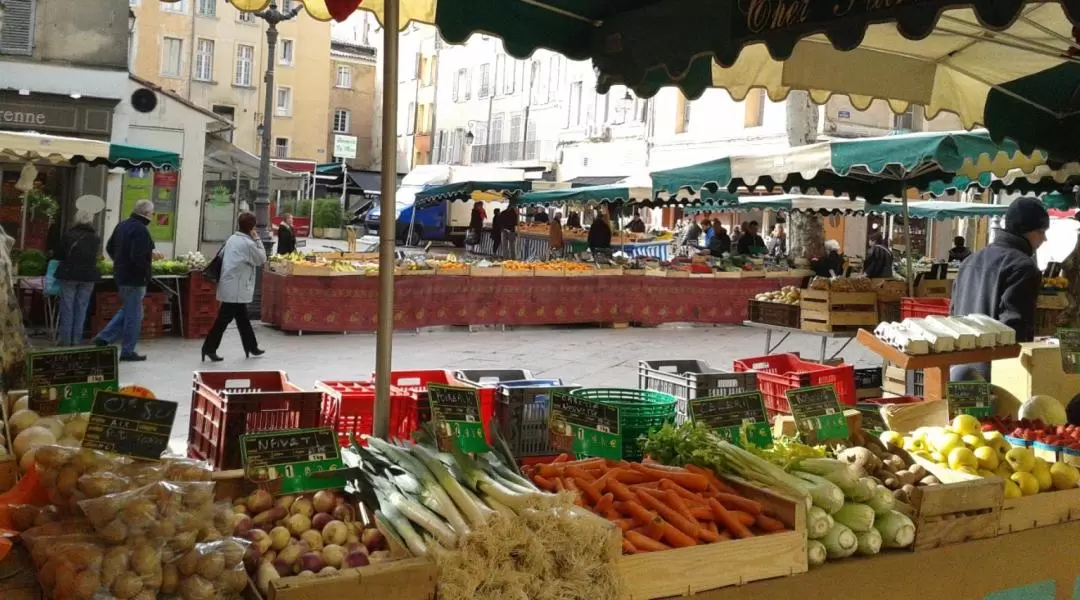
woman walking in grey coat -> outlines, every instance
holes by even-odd
[[[259,356],[265,353],[259,347],[247,313],[248,305],[253,299],[257,270],[265,264],[267,257],[255,231],[256,218],[252,212],[242,212],[238,219],[238,231],[228,238],[223,248],[221,273],[217,286],[217,298],[221,303],[217,317],[202,347],[202,359],[219,362],[224,359],[216,354],[224,332],[232,320],[236,322],[246,356]]]

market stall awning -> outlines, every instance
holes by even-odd
[[[909,213],[911,218],[921,218],[935,220],[945,220],[953,218],[967,218],[1005,215],[1008,209],[1008,205],[1000,205],[944,201],[921,201],[909,203]],[[894,203],[879,205],[888,208],[887,212],[896,215],[901,215],[901,205]]]
[[[1009,81],[989,90],[986,97],[983,122],[996,137],[1007,137],[1025,145],[1037,146],[1053,156],[1068,160],[1080,159],[1080,63],[1069,62]]]
[[[597,185],[592,186],[563,189],[556,189],[530,192],[522,195],[517,202],[522,205],[550,205],[555,204],[594,205],[604,203],[610,203],[640,201],[648,201],[652,195],[652,188],[642,187],[634,188],[616,185]]]
[[[1014,143],[994,143],[986,132],[950,132],[946,133],[919,133],[850,140],[838,140],[781,150],[773,153],[727,157],[685,167],[651,173],[655,191],[673,194],[682,189],[693,191],[703,188],[736,190],[740,187],[807,191],[811,189],[860,197],[875,203],[886,197],[900,194],[901,185],[927,191],[933,183],[943,183],[945,189],[961,175],[963,186],[972,180],[989,179],[984,173],[1005,174],[1014,169],[1031,172],[1045,161],[1042,155],[1028,156],[1021,153]]]
[[[177,153],[139,146],[124,144],[110,143],[108,161],[111,165],[137,168],[138,167],[151,167],[157,169],[171,169],[176,170],[180,169],[180,158]]]
[[[703,204],[690,206],[683,210],[688,213],[749,211],[754,210],[785,212],[806,212],[824,215],[857,214],[871,213],[902,216],[902,204],[895,202],[885,202],[878,204],[867,204],[862,201],[841,197],[790,194],[773,196],[741,197],[735,204]],[[1004,215],[1007,211],[1007,205],[999,205],[945,201],[920,201],[908,203],[910,218],[920,218],[936,220]]]
[[[496,182],[468,181],[435,186],[418,192],[415,197],[415,203],[420,207],[428,206],[444,201],[506,201],[531,190],[531,181]]]
[[[250,180],[256,180],[258,176],[260,158],[221,138],[207,134],[204,155],[204,170],[219,173],[223,179],[232,179],[238,174]],[[270,163],[270,180],[274,189],[283,190],[299,190],[303,182],[303,175],[286,171]]]
[[[573,187],[583,187],[606,186],[621,182],[628,178],[625,176],[579,176],[566,181]]]
[[[178,153],[137,146],[85,139],[42,134],[31,132],[18,132],[0,131],[0,158],[17,162],[34,161],[44,161],[52,163],[81,162],[127,168],[150,167],[157,169],[180,169],[180,158]]]

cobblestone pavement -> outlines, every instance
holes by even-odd
[[[595,328],[570,329],[538,328],[509,331],[443,331],[396,334],[394,340],[393,368],[397,369],[462,368],[524,368],[541,378],[560,378],[569,383],[593,386],[636,387],[638,360],[677,359],[699,359],[719,368],[730,369],[734,359],[764,355],[764,332],[739,326],[668,328],[599,329]],[[369,377],[374,365],[375,338],[374,334],[330,335],[291,335],[255,325],[260,346],[268,352],[262,357],[245,360],[235,328],[227,332],[219,352],[225,359],[224,363],[199,363],[200,340],[163,339],[141,342],[138,350],[150,357],[145,363],[121,363],[121,382],[141,384],[153,390],[159,397],[181,402],[173,436],[173,447],[178,451],[186,447],[193,370],[284,370],[292,381],[307,388],[317,379],[357,379]],[[794,333],[779,349],[817,358],[820,351],[819,337]],[[879,364],[872,354],[854,342],[841,355],[847,360],[863,367]],[[830,353],[841,346],[839,341],[830,341]]]

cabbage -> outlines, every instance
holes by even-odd
[[[1039,420],[1048,425],[1064,425],[1068,422],[1064,406],[1054,398],[1046,395],[1035,395],[1021,405],[1019,412],[1019,419]]]

